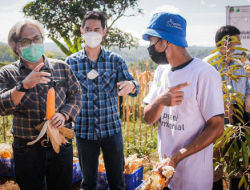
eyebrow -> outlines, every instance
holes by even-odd
[[[86,27],[86,29],[92,29],[90,27]],[[96,29],[100,29],[99,26],[98,28],[94,28],[94,31]]]
[[[33,39],[37,37],[42,37],[40,35],[36,35],[36,37],[35,35]],[[26,39],[30,40],[30,38],[20,38],[22,39]]]

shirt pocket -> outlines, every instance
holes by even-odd
[[[88,80],[86,76],[87,75],[85,75],[81,73],[75,73],[76,76],[78,80],[79,81],[82,88],[83,93],[86,93],[88,88],[87,87],[88,85],[87,80]]]
[[[111,93],[113,90],[116,84],[115,85],[116,77],[116,73],[112,72],[104,72],[102,76],[102,89],[107,93]]]
[[[35,92],[34,91],[33,93],[31,88],[29,91],[25,93],[25,94],[22,98],[19,105],[20,105],[19,108],[26,109],[36,109],[37,102],[35,101],[37,100],[36,97],[37,96]]]
[[[56,103],[55,101],[56,105],[56,110],[58,111],[65,105],[66,101],[66,90],[65,92],[66,88],[64,87],[54,87],[56,92]]]

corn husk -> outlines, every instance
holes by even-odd
[[[8,158],[12,159],[13,157],[13,150],[11,145],[9,144],[1,143],[0,146],[0,158]]]

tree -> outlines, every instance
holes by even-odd
[[[24,6],[23,11],[26,16],[29,16],[41,22],[49,32],[48,37],[52,39],[60,48],[66,55],[69,55],[80,50],[82,41],[80,32],[81,22],[86,12],[90,10],[98,10],[104,12],[106,19],[106,27],[108,30],[107,35],[103,39],[102,45],[108,48],[112,46],[118,46],[119,48],[132,47],[137,47],[139,39],[134,37],[130,34],[122,31],[118,28],[114,26],[114,23],[120,18],[124,16],[131,17],[139,14],[143,14],[142,9],[138,8],[137,0],[67,0],[63,1],[59,0],[37,0],[32,2],[31,2]],[[125,14],[126,10],[130,8],[134,10],[134,14]],[[66,44],[68,48],[58,41],[61,37]]]
[[[226,117],[229,121],[229,124],[225,126],[225,130],[223,134],[214,144],[214,150],[217,150],[220,154],[220,159],[214,158],[215,164],[216,165],[215,170],[222,168],[224,173],[226,173],[225,177],[229,178],[232,176],[241,176],[241,179],[238,185],[239,189],[244,183],[245,190],[250,184],[250,167],[249,163],[250,147],[250,132],[249,123],[244,123],[243,119],[244,104],[243,99],[244,95],[236,91],[230,84],[230,80],[237,82],[242,77],[248,77],[244,75],[238,75],[237,70],[243,67],[239,61],[239,59],[245,58],[240,54],[234,53],[229,50],[235,50],[248,51],[247,49],[239,47],[234,47],[228,48],[229,43],[236,43],[241,44],[237,37],[233,36],[224,36],[221,41],[216,44],[221,46],[209,53],[219,52],[221,48],[226,47],[225,54],[219,55],[215,55],[206,62],[214,61],[210,65],[217,65],[217,68],[221,68],[219,71],[221,77],[226,76],[228,80],[222,81],[223,98],[224,102]],[[239,119],[244,126],[238,125],[233,125],[232,118],[232,114]],[[239,65],[229,65],[230,61],[233,61],[239,63]],[[237,110],[233,105],[233,103],[239,105]]]

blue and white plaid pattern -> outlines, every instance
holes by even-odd
[[[81,111],[77,119],[76,125],[75,129],[76,135],[82,138],[90,140],[94,140],[94,132],[98,138],[103,138],[111,136],[117,133],[121,130],[121,122],[120,118],[118,114],[117,91],[117,82],[122,81],[132,81],[136,84],[137,90],[135,94],[129,94],[130,96],[135,97],[139,94],[139,85],[133,78],[129,72],[126,64],[123,58],[121,58],[118,54],[105,50],[103,47],[99,58],[98,63],[93,62],[89,60],[85,53],[84,49],[68,57],[66,61],[70,66],[81,84],[83,96],[82,98],[83,106]],[[99,74],[99,76],[93,80],[88,79],[87,75],[93,67]]]

